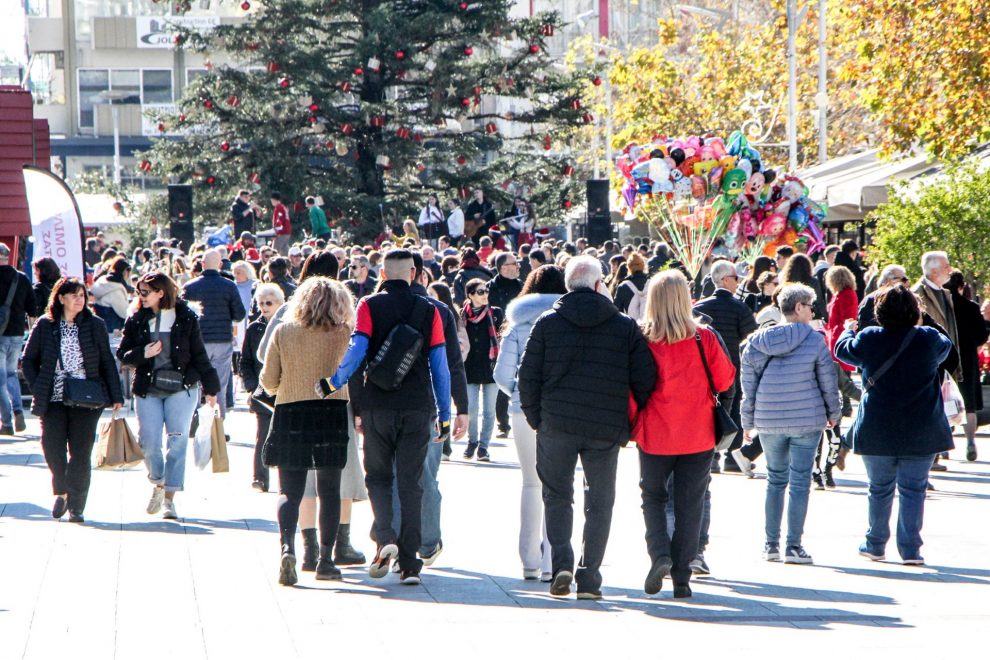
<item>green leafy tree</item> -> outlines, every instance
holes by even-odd
[[[530,18],[510,18],[511,0],[468,2],[453,0],[269,0],[241,24],[220,26],[207,33],[179,32],[179,46],[207,54],[223,51],[235,60],[231,66],[216,66],[187,88],[175,115],[159,117],[160,129],[184,133],[184,139],[158,139],[141,166],[173,181],[194,184],[197,215],[212,224],[224,220],[236,189],[258,184],[264,194],[277,189],[297,212],[304,194],[321,194],[332,222],[366,236],[422,207],[428,192],[466,197],[470,188],[479,187],[505,203],[515,191],[527,193],[544,220],[562,214],[579,182],[565,155],[558,151],[563,129],[593,120],[581,99],[582,79],[555,68],[545,48],[559,18],[551,12]],[[512,111],[495,110],[494,96],[512,100]]]
[[[986,231],[990,210],[990,180],[975,162],[970,161],[947,170],[944,176],[920,189],[902,183],[892,191],[890,201],[876,209],[867,219],[876,221],[875,250],[878,254],[877,264],[903,264],[912,278],[921,277],[920,258],[925,251],[943,250],[948,253],[951,263],[973,281],[975,290],[985,292],[990,284],[990,232]]]

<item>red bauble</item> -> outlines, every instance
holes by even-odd
[[[353,132],[354,128],[351,123],[344,123],[341,127],[341,132],[345,135],[349,135]]]
[[[593,85],[597,86],[596,87],[601,85],[603,81],[602,80],[599,76],[595,76],[592,80]]]
[[[570,209],[572,205],[572,204],[571,200],[567,199],[565,199],[562,203],[563,208],[566,209]]]
[[[240,6],[243,11],[249,11],[251,7],[250,3],[246,0],[242,2]]]
[[[535,54],[539,53],[541,49],[539,45],[534,43],[529,46],[529,51],[531,54]]]
[[[165,132],[166,128],[165,124],[163,122],[159,122],[157,127],[159,132]]]
[[[290,80],[286,77],[284,77],[279,80],[279,86],[284,89],[287,89],[291,84]]]
[[[467,107],[471,105],[471,99],[466,97],[465,97],[461,99],[461,102],[462,106]]]
[[[405,59],[406,55],[405,51],[403,50],[398,50],[396,51],[395,52],[395,59],[400,60],[400,61]]]
[[[546,135],[543,140],[543,146],[544,150],[550,150],[552,146],[551,136],[550,135]]]
[[[308,117],[308,121],[310,124],[314,124],[318,121],[316,116],[311,115]]]
[[[311,104],[310,104],[308,108],[311,113],[315,113],[319,111],[319,106],[315,103]]]
[[[474,86],[472,90],[474,96],[478,97],[480,96],[482,92],[482,88],[479,86]]]
[[[178,121],[181,123],[185,122],[186,118],[185,114],[180,114],[178,117]]]
[[[467,160],[465,156],[462,155],[457,157],[457,163],[462,166],[466,164]]]
[[[485,129],[488,134],[494,134],[498,132],[497,124],[493,122],[486,123]]]
[[[458,6],[460,10],[465,11],[468,9],[468,3],[466,2],[460,2]]]
[[[208,99],[207,99],[203,102],[203,106],[207,109],[213,109],[214,105],[212,100]]]
[[[216,178],[211,175],[206,178],[206,183],[211,186],[215,184],[216,182]]]
[[[228,105],[235,108],[239,106],[240,102],[239,97],[235,95],[231,95],[226,100]]]
[[[359,66],[354,69],[354,75],[358,76],[362,76],[364,73],[364,68]]]
[[[280,65],[276,62],[272,61],[267,63],[267,71],[270,73],[274,73],[280,70]]]
[[[470,46],[465,46],[463,50],[465,56],[469,56],[473,55],[473,48]]]
[[[426,167],[425,164],[421,163],[417,163],[416,166],[417,170],[421,172],[425,171]]]
[[[230,146],[229,142],[225,141],[220,144],[220,148],[222,152],[227,152],[230,150]]]

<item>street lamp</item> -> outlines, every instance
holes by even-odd
[[[119,103],[115,106],[114,101],[123,101],[134,93],[122,90],[105,90],[96,95],[100,99],[105,101],[110,105],[112,114],[114,146],[113,177],[114,183],[119,186],[121,182],[120,148],[119,133],[119,112],[118,107]]]

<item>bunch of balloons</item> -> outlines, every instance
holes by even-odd
[[[729,250],[738,251],[758,242],[764,244],[764,252],[771,255],[779,245],[806,242],[809,254],[825,247],[820,225],[827,211],[808,198],[808,188],[795,176],[778,176],[775,171],[764,167],[759,151],[752,147],[742,131],[734,131],[727,141],[715,136],[692,136],[685,139],[656,138],[648,145],[628,144],[616,160],[616,167],[625,180],[621,196],[632,213],[643,201],[662,194],[673,212],[671,217],[682,224],[711,230],[715,238],[722,236]]]

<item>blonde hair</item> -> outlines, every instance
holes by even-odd
[[[647,287],[646,305],[642,324],[645,337],[650,342],[664,341],[671,344],[693,337],[698,331],[699,325],[692,313],[691,299],[687,280],[681,272],[672,269],[660,272],[649,280]]]
[[[848,288],[856,289],[856,284],[854,276],[848,268],[841,266],[831,266],[826,273],[825,279],[827,287],[831,292],[836,294]]]
[[[647,261],[639,252],[634,252],[629,255],[626,261],[627,268],[630,275],[637,273],[645,273],[647,269]]]
[[[338,326],[353,328],[355,323],[354,302],[350,292],[344,284],[326,277],[317,276],[308,278],[299,286],[288,303],[287,313],[290,319],[307,328],[317,328],[328,330]]]

